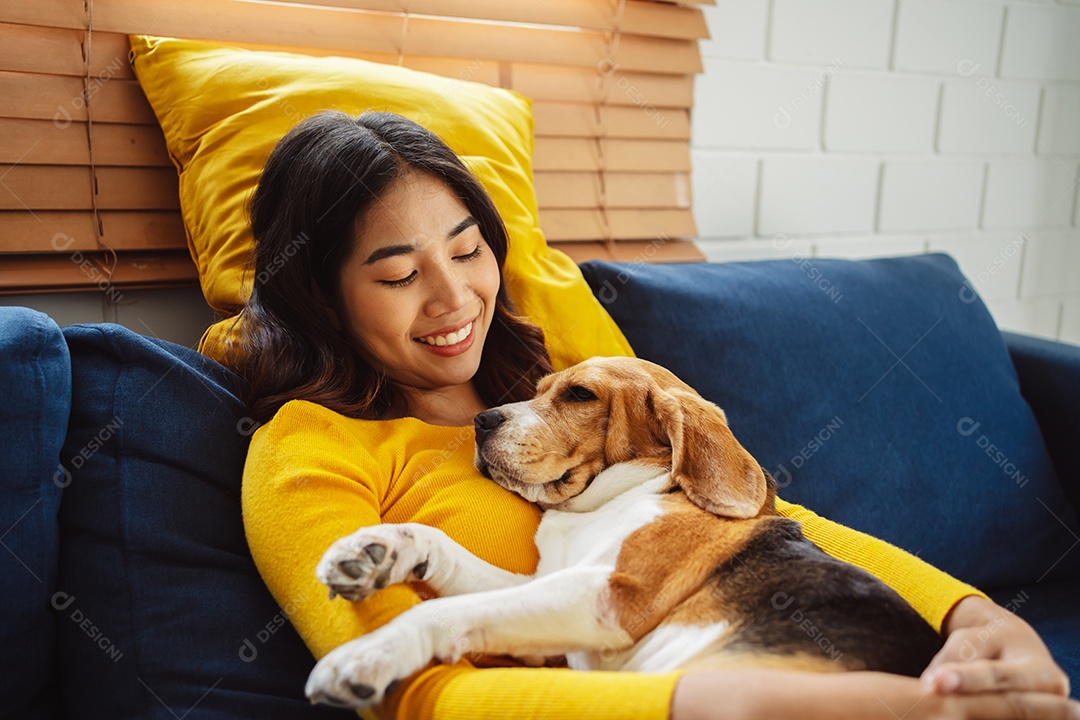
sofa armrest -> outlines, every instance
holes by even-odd
[[[1033,410],[1060,481],[1074,506],[1080,513],[1080,446],[1076,441],[1080,436],[1080,347],[1018,334],[1002,332],[1019,377],[1021,393]]]

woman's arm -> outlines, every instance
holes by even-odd
[[[1019,718],[1026,720],[1080,720],[1080,704],[1059,695],[1030,692],[1008,692],[961,695],[942,695],[931,692],[917,680],[895,675],[865,672],[819,674],[774,670],[736,670],[717,673],[686,674],[677,685],[672,704],[671,720],[759,720],[789,718],[808,720],[1007,720]]]

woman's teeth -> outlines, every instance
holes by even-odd
[[[470,334],[474,324],[470,322],[469,324],[455,332],[450,333],[446,335],[434,336],[428,336],[421,338],[417,338],[418,341],[435,346],[450,346],[455,345],[465,340]]]

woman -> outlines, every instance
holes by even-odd
[[[452,151],[432,134],[399,116],[372,112],[357,119],[329,111],[301,123],[278,144],[267,163],[252,204],[256,284],[244,316],[249,406],[262,427],[253,436],[243,484],[244,519],[253,556],[267,584],[317,658],[422,600],[424,587],[390,586],[362,603],[328,602],[314,575],[315,564],[331,543],[365,525],[383,522],[419,522],[439,527],[476,555],[513,572],[532,573],[538,509],[483,478],[472,468],[473,416],[489,406],[530,398],[537,380],[551,370],[541,330],[514,316],[500,276],[508,245],[505,229],[490,199]],[[924,682],[870,672],[828,676],[757,670],[696,674],[579,673],[566,670],[499,667],[480,670],[468,662],[430,667],[403,682],[384,704],[384,714],[401,717],[670,717],[778,717],[787,712],[804,717],[1010,717],[1023,710],[1030,717],[1065,717],[1067,681],[1029,626],[963,585],[893,548],[823,520],[799,508],[789,509],[816,543],[904,588],[936,588],[912,603],[949,638]],[[997,630],[981,640],[977,633],[993,621]]]

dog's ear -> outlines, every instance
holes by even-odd
[[[722,410],[693,392],[681,389],[655,390],[657,418],[668,437],[672,453],[672,481],[683,489],[689,499],[701,508],[718,516],[733,518],[753,518],[760,513],[768,499],[767,481],[760,466],[731,433]]]

